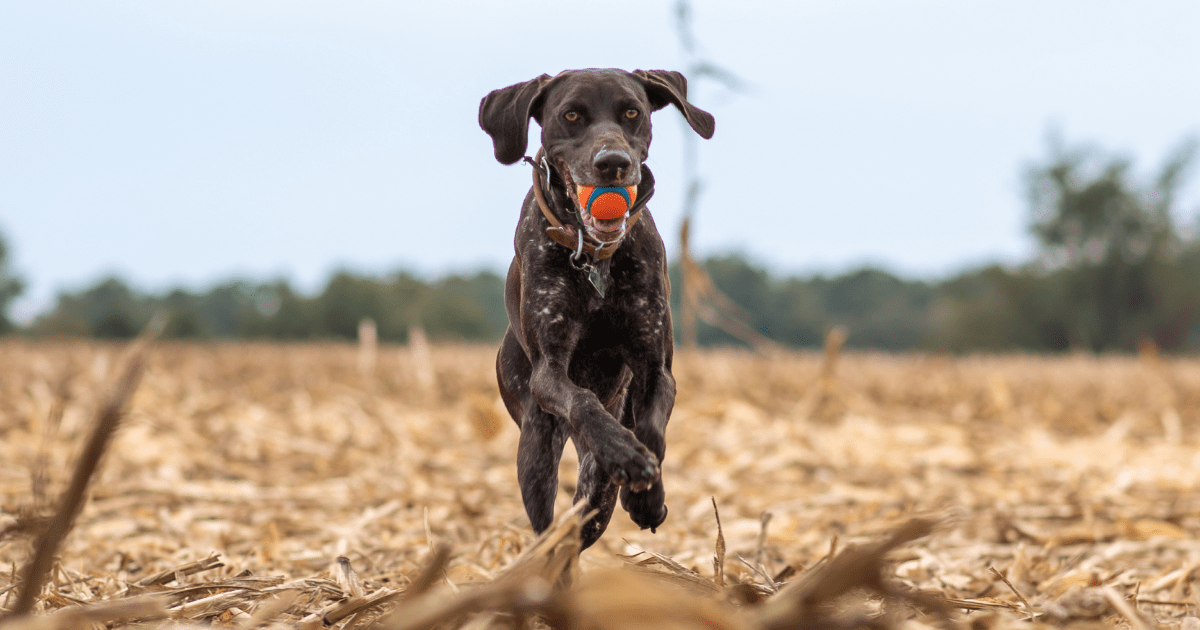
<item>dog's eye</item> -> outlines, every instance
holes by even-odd
[[[564,115],[564,119],[570,122],[574,122],[578,120],[580,116],[579,116],[578,112],[572,110],[565,113]]]
[[[633,119],[637,118],[640,114],[639,110],[632,108],[625,110],[625,117],[628,119]]]

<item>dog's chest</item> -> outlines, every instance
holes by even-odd
[[[646,266],[618,260],[604,270],[611,280],[611,287],[606,296],[599,296],[580,270],[569,268],[544,269],[539,279],[525,287],[527,303],[533,311],[525,313],[539,328],[548,333],[560,328],[574,327],[583,345],[657,345],[670,330],[669,317],[669,301],[664,284],[657,276],[645,273]]]

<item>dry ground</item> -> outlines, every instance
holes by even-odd
[[[677,359],[678,395],[663,469],[671,515],[656,535],[637,529],[619,508],[605,537],[574,565],[569,517],[550,540],[534,545],[515,482],[516,429],[498,401],[490,347],[382,347],[374,363],[351,345],[160,344],[148,351],[144,376],[31,616],[0,618],[2,628],[86,627],[94,619],[116,627],[380,627],[513,628],[551,623],[576,628],[991,628],[1032,625],[1199,629],[1200,525],[1200,361],[1149,357],[973,357],[844,355],[830,377],[819,354],[756,355],[732,351],[705,352]],[[97,412],[123,362],[121,345],[0,341],[0,609],[13,611],[28,560],[70,479]],[[569,447],[561,479],[560,512],[570,508],[574,459]],[[923,533],[918,516],[935,524],[931,534],[904,544]],[[549,588],[565,575],[575,577],[570,589]]]

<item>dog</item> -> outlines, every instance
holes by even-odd
[[[515,255],[506,276],[505,302],[509,324],[497,355],[496,370],[501,397],[520,430],[517,466],[521,497],[533,529],[539,534],[552,525],[561,453],[570,437],[580,457],[575,502],[586,501],[580,551],[596,543],[608,525],[618,497],[635,524],[655,532],[668,516],[660,468],[665,454],[665,431],[677,394],[672,370],[673,340],[665,246],[645,205],[653,192],[654,178],[645,164],[652,136],[650,114],[674,104],[694,131],[706,139],[714,134],[714,116],[688,103],[686,78],[678,72],[586,69],[545,76],[490,92],[480,103],[479,124],[492,139],[496,160],[508,166],[522,159],[534,166],[534,185],[525,198],[515,236]],[[525,156],[530,118],[540,124],[542,148],[535,160]]]

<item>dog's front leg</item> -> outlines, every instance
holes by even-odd
[[[653,452],[661,463],[665,454],[665,431],[673,406],[676,394],[675,380],[665,365],[659,364],[648,369],[642,381],[642,387],[633,401],[634,425],[633,431],[640,442]]]
[[[665,459],[665,430],[674,402],[676,391],[674,379],[666,365],[661,363],[647,368],[640,379],[640,386],[631,391],[631,408],[634,418],[633,431],[639,442],[655,454],[660,465]],[[654,529],[666,519],[665,492],[660,478],[647,489],[641,490],[630,487],[622,488],[620,497],[623,508],[629,513],[632,520],[643,529]]]
[[[615,483],[639,490],[648,490],[660,476],[659,459],[639,441],[633,432],[623,426],[607,411],[595,393],[574,384],[568,377],[566,359],[544,354],[535,362],[531,382],[531,393],[543,411],[568,420],[575,438],[585,441],[597,464]]]

